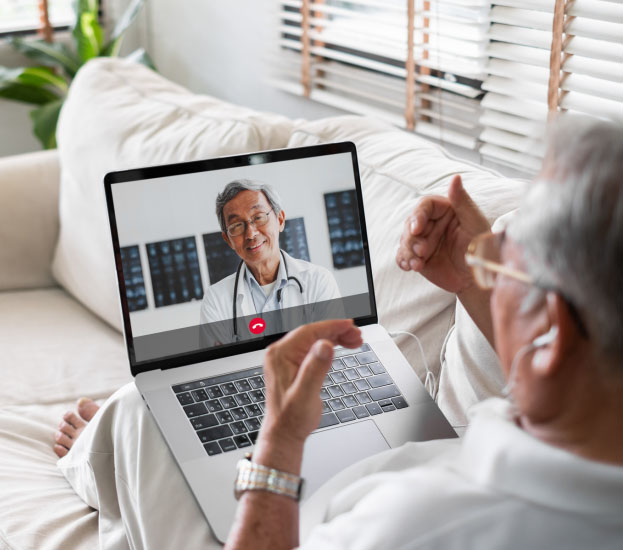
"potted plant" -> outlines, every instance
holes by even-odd
[[[56,147],[56,128],[59,114],[71,82],[81,66],[94,57],[111,56],[118,55],[125,32],[135,19],[145,0],[133,0],[118,21],[107,39],[98,19],[99,0],[77,0],[75,4],[76,17],[72,32],[72,47],[60,42],[54,42],[15,37],[9,41],[14,48],[39,64],[31,67],[9,68],[0,66],[0,98],[36,105],[30,113],[33,124],[33,132],[44,148],[49,149]],[[145,51],[141,48],[126,57],[155,69],[153,64]]]

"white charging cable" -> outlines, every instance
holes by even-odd
[[[390,337],[395,338],[400,335],[406,335],[414,339],[418,345],[424,366],[426,371],[426,375],[424,385],[427,390],[434,400],[436,400],[438,391],[436,379],[430,369],[420,339],[414,334],[407,331],[396,331],[394,332],[389,332]]]

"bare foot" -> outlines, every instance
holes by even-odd
[[[77,404],[77,414],[73,412],[69,411],[64,414],[62,422],[59,425],[59,429],[55,434],[55,439],[54,452],[61,458],[67,454],[87,424],[93,417],[99,408],[99,405],[90,399],[86,398],[81,398]]]

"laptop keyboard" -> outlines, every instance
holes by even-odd
[[[265,410],[265,388],[263,368],[259,367],[171,386],[209,456],[252,446],[256,441]],[[318,429],[324,428],[404,408],[409,406],[400,391],[368,345],[364,345],[356,350],[341,348],[335,350],[334,359],[330,370],[325,378],[320,394],[322,401],[322,414]]]

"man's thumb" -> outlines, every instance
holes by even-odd
[[[455,175],[451,181],[448,193],[448,198],[453,209],[459,221],[459,222],[472,224],[475,223],[479,224],[483,222],[488,225],[483,215],[463,186],[460,175]]]

